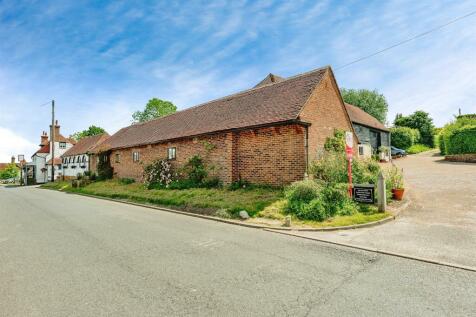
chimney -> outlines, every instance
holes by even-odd
[[[48,134],[44,131],[43,131],[41,136],[40,147],[42,147],[48,144],[49,143],[48,138]]]
[[[54,136],[56,141],[58,138],[59,133],[60,135],[60,127],[58,123],[58,120],[55,121],[55,125]],[[51,124],[50,126],[50,132],[51,130]]]
[[[12,156],[11,159],[11,164],[15,164],[15,156]]]

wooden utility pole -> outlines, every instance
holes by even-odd
[[[51,136],[51,142],[50,144],[52,157],[51,160],[52,169],[51,174],[51,181],[54,182],[55,180],[55,164],[54,166],[55,151],[54,147],[55,141],[55,102],[56,101],[52,100],[52,120],[50,136]]]

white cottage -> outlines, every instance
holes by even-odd
[[[106,133],[102,134],[84,138],[78,141],[79,142],[66,152],[63,154],[62,159],[63,174],[65,179],[70,179],[75,178],[79,175],[84,175],[85,171],[90,171],[90,167],[91,150],[102,143],[109,138],[109,134]]]
[[[41,136],[40,148],[32,157],[32,161],[29,165],[32,167],[33,181],[38,184],[45,183],[51,180],[52,171],[51,170],[53,162],[55,174],[55,179],[61,178],[63,174],[61,160],[61,156],[67,151],[74,146],[76,142],[72,139],[66,138],[60,134],[60,127],[57,120],[55,126],[55,139],[53,143],[48,137],[48,133],[43,132]],[[52,144],[54,147],[54,160],[52,160]],[[50,132],[51,130],[51,124],[50,126]]]

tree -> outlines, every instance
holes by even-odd
[[[427,112],[421,111],[415,111],[414,113],[408,116],[398,115],[397,116],[394,121],[394,125],[398,127],[407,127],[411,128],[416,129],[420,132],[421,143],[426,145],[430,147],[434,147],[434,129],[433,120]]]
[[[9,164],[2,170],[0,170],[0,179],[4,180],[7,179],[14,179],[18,177],[19,173],[19,168],[15,165],[17,164],[11,163],[13,164]]]
[[[151,98],[148,102],[144,110],[145,111],[137,111],[133,113],[132,117],[134,122],[144,122],[149,121],[153,119],[159,118],[172,113],[176,112],[177,108],[173,103],[156,98]]]
[[[102,134],[106,132],[103,128],[92,125],[86,130],[82,130],[84,131],[77,132],[71,135],[70,137],[77,141],[81,140],[83,138],[96,135]]]
[[[341,93],[342,97],[345,102],[351,104],[360,108],[366,112],[374,117],[382,123],[385,123],[387,115],[388,109],[388,104],[384,96],[376,90],[371,91],[366,89],[348,89],[342,88]]]

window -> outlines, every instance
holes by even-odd
[[[115,155],[115,163],[120,163],[120,154],[118,153],[116,154]]]
[[[62,149],[66,149],[66,142],[60,142],[59,144],[59,148]]]
[[[86,161],[86,157],[87,156],[83,155],[82,162],[85,163]]]
[[[139,152],[134,152],[132,153],[133,161],[134,162],[139,162],[140,158],[140,156]]]
[[[168,159],[170,160],[172,160],[176,159],[176,148],[174,147],[170,147],[172,148],[168,148]]]
[[[359,155],[362,156],[364,155],[364,149],[362,145],[359,145],[358,149],[359,151]]]

